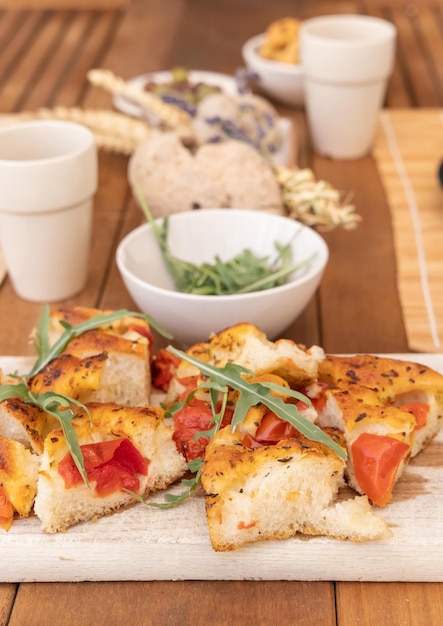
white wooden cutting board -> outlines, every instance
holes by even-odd
[[[228,553],[214,553],[208,538],[203,499],[200,495],[171,510],[157,510],[139,504],[130,509],[95,522],[77,525],[65,533],[52,535],[42,533],[37,518],[16,521],[8,533],[0,531],[0,582],[60,581],[177,580],[193,579],[216,580],[306,580],[389,581],[443,581],[443,431],[425,451],[413,460],[396,487],[394,501],[382,511],[393,531],[393,537],[387,541],[361,544],[300,536],[285,540],[259,543]],[[443,372],[443,354],[393,355],[418,361]],[[26,371],[29,359],[0,358],[0,366],[6,371]]]

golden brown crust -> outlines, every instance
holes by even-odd
[[[74,407],[76,415],[72,423],[81,444],[94,439],[94,433],[100,432],[107,438],[126,436],[130,438],[141,432],[152,430],[164,425],[164,412],[162,408],[149,406],[139,407],[129,407],[110,402],[105,403],[91,402],[85,405],[90,415],[81,407]],[[59,446],[59,440],[65,438],[60,427],[52,431],[45,442],[45,449],[51,455]]]
[[[33,405],[28,404],[17,398],[10,398],[0,402],[0,435],[17,440],[27,447],[32,448],[35,452],[40,453],[43,451],[43,442],[47,428],[52,426],[52,421],[46,413]]]
[[[403,394],[415,390],[430,390],[434,392],[443,392],[443,375],[422,364],[385,357],[381,357],[365,354],[347,357],[327,356],[319,365],[319,379],[339,387],[344,386],[348,388],[353,385],[364,386],[374,390],[386,402],[392,403],[397,395]]]
[[[100,381],[107,355],[105,352],[82,359],[70,354],[64,354],[57,358],[52,360],[48,365],[29,380],[29,387],[32,392],[37,393],[44,393],[49,390],[58,393],[66,395],[74,399],[83,401],[86,393],[99,389]]]
[[[36,492],[38,463],[37,456],[33,454],[21,444],[15,441],[0,436],[0,486],[4,489],[9,500],[17,512],[22,516],[28,516],[31,511],[33,505]]]
[[[149,335],[150,330],[149,325],[144,319],[127,316],[96,329],[87,331],[72,340],[69,344],[66,352],[80,357],[110,351],[132,354],[149,357],[149,343],[146,336],[137,331],[137,329]],[[51,331],[52,343],[64,331],[59,321],[65,321],[75,326],[102,313],[107,314],[113,311],[82,307],[58,308],[51,312]]]
[[[112,334],[98,329],[88,331],[73,339],[69,344],[67,351],[69,354],[80,357],[107,352],[118,352],[123,354],[136,355],[148,358],[148,347],[147,340],[140,336],[131,340],[121,336]]]
[[[333,388],[327,391],[326,395],[333,397],[340,411],[343,422],[343,429],[350,434],[355,430],[365,431],[379,428],[397,434],[402,434],[402,439],[410,440],[410,436],[414,429],[416,423],[413,415],[396,407],[384,404],[375,390],[352,384],[343,385],[338,388]]]
[[[241,442],[244,435],[238,431],[231,433],[229,425],[219,431],[211,440],[206,449],[202,472],[202,486],[207,494],[216,494],[229,487],[234,483],[244,481],[260,467],[271,461],[276,461],[283,464],[291,461],[294,456],[302,457],[307,456],[313,459],[329,459],[333,471],[342,471],[344,463],[332,449],[322,443],[311,441],[299,433],[294,438],[281,440],[274,445],[264,446],[254,450],[245,446]],[[345,449],[344,439],[339,431],[334,431],[334,438]],[[333,433],[332,429],[328,429],[328,434]]]

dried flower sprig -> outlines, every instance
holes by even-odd
[[[317,227],[321,230],[331,230],[338,227],[352,229],[361,221],[361,217],[355,213],[355,206],[346,201],[342,201],[341,194],[328,183],[324,181],[316,179],[312,170],[308,169],[274,167],[276,178],[281,188],[283,203],[290,217],[310,226]]]

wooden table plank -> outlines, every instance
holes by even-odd
[[[441,107],[443,103],[443,66],[441,61],[443,57],[443,35],[442,31],[443,17],[443,7],[432,6],[434,7],[422,7],[420,11],[420,25],[422,46],[428,60],[428,64],[434,85],[435,91],[438,97],[438,103]]]
[[[336,626],[333,587],[327,583],[251,582],[170,581],[172,582],[132,583],[37,583],[21,585],[8,626],[22,626],[27,623],[35,626],[87,624],[102,626],[126,624],[128,619],[134,624],[179,626],[195,624],[208,624],[215,626],[237,625],[247,623],[262,625],[275,623],[277,613],[279,626]]]
[[[397,352],[408,351],[404,328],[397,322],[402,317],[396,286],[395,257],[389,211],[380,177],[371,158],[341,163],[315,157],[314,163],[317,177],[329,181],[338,189],[347,189],[354,192],[354,202],[363,218],[361,225],[353,231],[338,230],[324,236],[330,248],[330,266],[327,270],[320,291],[323,329],[322,344],[327,352]],[[355,300],[352,295],[356,289],[357,284],[359,295]],[[370,318],[369,327],[360,321]]]
[[[22,101],[26,96],[27,91],[32,84],[34,76],[39,72],[41,67],[45,64],[46,60],[56,53],[60,39],[66,27],[69,14],[61,12],[54,14],[32,14],[27,16],[26,22],[35,26],[31,32],[26,31],[22,32],[23,39],[22,44],[15,58],[8,84],[2,89],[2,110],[6,112],[20,110]]]
[[[44,22],[45,18],[44,14],[37,11],[14,14],[9,14],[9,18],[2,17],[1,21],[2,25],[6,24],[6,29],[1,44],[0,51],[2,55],[2,62],[0,70],[0,87],[4,90],[5,81],[10,78],[14,71],[29,43],[34,38],[35,32],[41,28]],[[5,105],[2,98],[0,105],[2,112],[13,110]]]
[[[423,53],[422,48],[424,45],[424,38],[420,27],[419,12],[410,14],[406,13],[392,13],[392,20],[398,31],[398,47],[402,68],[405,73],[409,89],[412,96],[412,106],[429,107],[439,106],[439,97],[433,75],[428,61],[428,57]]]
[[[13,605],[18,587],[19,586],[15,584],[5,583],[0,583],[0,626],[5,626],[8,624]]]
[[[47,57],[45,65],[36,74],[30,84],[29,91],[22,100],[20,110],[34,110],[44,106],[52,106],[55,100],[55,96],[70,73],[71,66],[75,63],[77,58],[83,58],[82,50],[85,40],[92,28],[96,15],[92,12],[80,12],[75,15],[67,13],[65,17],[65,23],[64,28],[60,30],[57,45],[57,53]],[[74,85],[69,80],[70,92],[74,91],[74,98],[69,98],[64,95],[64,105],[78,104],[78,89],[74,90]],[[81,88],[85,83],[85,72],[83,72]],[[102,19],[106,21],[109,14],[105,14]],[[100,36],[97,42],[101,42]]]
[[[376,583],[363,584],[355,583],[341,583],[337,589],[338,623],[342,626],[353,626],[360,624],[383,626],[436,626],[443,623],[443,585],[438,583],[404,583],[400,585],[395,583],[386,584]]]

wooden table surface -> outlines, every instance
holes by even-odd
[[[394,21],[399,35],[397,61],[387,94],[387,107],[442,107],[443,97],[443,2],[364,1],[216,0],[136,0],[121,8],[89,10],[0,9],[0,114],[57,106],[112,107],[109,95],[88,85],[85,72],[94,67],[108,68],[124,78],[177,65],[231,74],[241,63],[241,44],[273,20],[290,14],[301,18],[324,13],[369,13]],[[0,626],[87,624],[258,624],[327,626],[443,624],[443,583],[414,583],[246,581],[159,581],[155,582],[9,583],[0,584]],[[319,177],[330,182],[338,189],[351,190],[363,222],[354,232],[336,231],[325,235],[332,257],[316,298],[285,334],[301,343],[322,345],[327,352],[408,352],[408,348],[396,281],[396,263],[389,207],[381,178],[372,157],[348,162],[336,162],[313,156],[303,111],[279,106],[281,114],[291,118],[297,126],[297,163],[311,166]],[[135,308],[120,279],[114,260],[115,247],[125,234],[140,222],[140,214],[130,195],[126,177],[127,156],[100,153],[100,182],[95,204],[93,247],[89,280],[86,289],[69,303],[108,308]],[[38,318],[42,306],[18,299],[7,278],[0,288],[0,355],[32,355],[27,334]]]

